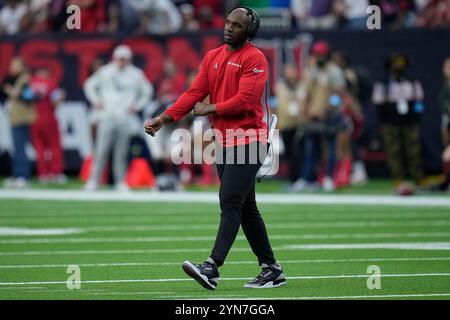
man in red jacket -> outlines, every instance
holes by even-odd
[[[224,31],[225,44],[208,52],[203,59],[199,72],[191,86],[171,107],[159,116],[146,122],[144,131],[153,136],[165,124],[181,119],[193,109],[196,116],[210,116],[215,133],[216,154],[224,154],[227,160],[216,161],[217,169],[221,184],[219,193],[221,213],[221,219],[215,243],[209,258],[200,265],[187,261],[183,263],[184,271],[207,289],[214,290],[217,286],[219,275],[218,267],[222,266],[241,225],[248,241],[262,268],[261,273],[244,287],[253,288],[266,288],[282,286],[286,283],[281,265],[276,262],[268,237],[265,225],[257,207],[255,199],[255,177],[262,163],[260,159],[251,162],[252,153],[256,150],[267,149],[267,124],[264,120],[264,112],[261,101],[268,78],[268,64],[264,54],[250,43],[257,33],[259,26],[259,16],[252,8],[238,7],[231,10],[226,19]],[[201,102],[209,95],[210,104]],[[245,158],[244,164],[241,160],[242,154]]]

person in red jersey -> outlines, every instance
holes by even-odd
[[[36,152],[36,160],[38,180],[42,183],[52,182],[61,183],[66,183],[66,178],[63,172],[63,153],[60,140],[60,134],[58,122],[55,115],[55,108],[63,101],[65,94],[63,90],[58,88],[57,84],[51,78],[48,70],[44,68],[39,68],[31,80],[30,85],[32,90],[41,98],[35,102],[35,106],[37,113],[37,118],[31,127],[31,139]]]
[[[216,163],[220,184],[219,194],[221,214],[220,222],[215,243],[210,256],[201,265],[186,260],[183,264],[183,270],[205,288],[212,290],[216,289],[219,277],[218,268],[222,266],[241,226],[248,241],[262,269],[260,274],[244,286],[251,288],[266,288],[282,286],[286,283],[281,265],[276,262],[268,237],[265,225],[255,202],[255,177],[262,164],[261,158],[252,162],[252,152],[263,149],[267,150],[268,136],[262,101],[268,79],[268,64],[265,56],[260,50],[251,44],[251,40],[256,36],[260,22],[258,14],[252,9],[245,7],[236,7],[227,14],[224,30],[224,38],[225,44],[206,53],[197,76],[188,90],[180,96],[175,103],[158,117],[148,120],[145,125],[145,132],[154,136],[159,129],[168,123],[179,120],[193,110],[195,116],[209,116],[215,133],[216,150]],[[208,96],[210,103],[201,102]],[[218,153],[225,157],[218,161]]]

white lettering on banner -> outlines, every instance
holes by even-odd
[[[62,146],[64,150],[75,150],[79,152],[81,158],[84,158],[92,152],[92,140],[87,109],[85,103],[81,102],[66,102],[56,109],[56,115],[59,123]],[[11,154],[14,150],[12,140],[11,129],[6,109],[4,107],[0,107],[0,153],[7,152]],[[26,148],[27,154],[31,160],[35,160],[35,153],[31,143]]]

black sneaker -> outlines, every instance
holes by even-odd
[[[278,268],[274,266],[263,266],[261,273],[255,278],[251,281],[245,284],[244,287],[249,288],[272,288],[281,286],[286,284],[286,280],[282,270],[281,266]]]
[[[185,261],[182,266],[186,274],[197,281],[201,285],[205,288],[211,290],[215,290],[218,283],[219,273],[218,269],[216,265],[206,261],[201,264],[196,264],[189,261]]]

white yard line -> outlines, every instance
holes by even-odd
[[[449,297],[450,293],[420,293],[418,294],[395,294],[381,295],[377,294],[371,295],[345,296],[313,296],[279,297],[274,298],[264,297],[247,297],[239,298],[239,300],[317,300],[352,299],[370,299],[393,298],[411,298],[418,297],[416,298],[425,297]],[[198,297],[192,298],[192,295],[174,295],[170,296],[162,296],[158,298],[197,300],[214,300],[218,299],[223,300],[234,300],[224,296],[216,296],[212,298],[211,296]]]
[[[332,228],[372,228],[395,227],[443,227],[450,226],[450,220],[438,220],[394,221],[372,220],[370,221],[356,221],[334,222],[310,222],[298,223],[294,222],[290,223],[267,223],[266,226],[270,229],[309,229]],[[193,225],[185,224],[171,224],[157,225],[153,224],[151,225],[132,225],[110,226],[82,227],[68,228],[67,233],[96,232],[133,232],[156,231],[172,231],[201,230],[215,230],[218,228],[217,224],[197,224]],[[51,234],[58,234],[59,230],[65,231],[67,229],[53,228],[40,229],[34,228],[4,227],[0,227],[0,236],[15,235],[48,235],[44,232],[48,231]]]
[[[76,234],[84,232],[84,230],[79,228],[47,228],[43,229],[39,228],[12,227],[11,227],[0,227],[0,236],[21,236],[54,235],[61,235]]]
[[[193,281],[193,279],[185,278],[169,278],[167,279],[161,278],[159,279],[122,279],[100,280],[89,280],[81,281],[81,284],[117,283],[135,283],[158,282],[176,282]],[[287,280],[310,280],[333,279],[344,279],[367,278],[368,274],[363,274],[361,275],[334,275],[312,276],[296,276],[286,277]],[[450,273],[418,273],[414,274],[383,274],[382,277],[387,278],[414,277],[446,277],[450,276]],[[17,285],[17,286],[28,285],[55,284],[66,284],[66,281],[30,281],[28,282],[0,282],[0,286]],[[220,281],[233,281],[250,280],[246,277],[234,277],[230,278],[221,278]]]
[[[206,248],[202,249],[146,249],[138,250],[140,249],[122,250],[66,250],[44,251],[29,251],[7,252],[0,252],[0,256],[23,256],[46,255],[92,255],[105,254],[109,255],[122,254],[141,254],[182,253],[198,253],[209,252],[212,250]],[[251,250],[248,248],[233,248],[233,251],[239,251],[246,252]]]
[[[286,245],[282,247],[288,251],[289,249],[294,250],[351,250],[360,249],[364,250],[373,249],[383,249],[406,250],[450,250],[450,242],[431,242],[427,243],[358,243],[350,244],[352,243],[340,244],[296,244]]]
[[[266,226],[271,229],[305,229],[328,228],[369,228],[392,227],[408,227],[412,226],[417,227],[431,227],[450,226],[450,220],[441,220],[429,221],[425,220],[392,222],[380,221],[375,221],[370,221],[331,222],[316,222],[294,223],[267,223]],[[215,224],[200,224],[196,225],[159,225],[137,226],[107,226],[91,227],[81,228],[89,232],[124,232],[155,231],[167,231],[190,230],[216,230],[218,226]]]
[[[216,236],[187,236],[181,237],[171,236],[167,237],[103,237],[81,238],[44,238],[22,239],[16,239],[0,240],[0,244],[36,244],[59,243],[122,243],[129,242],[133,243],[144,242],[182,242],[191,241],[195,242],[206,241],[214,241]],[[411,233],[354,233],[332,234],[313,234],[291,235],[271,235],[271,239],[276,240],[308,240],[331,239],[373,239],[408,238],[426,238],[430,237],[435,238],[445,238],[450,237],[450,232],[415,232]],[[247,241],[246,236],[238,236],[235,241]]]
[[[136,192],[120,193],[112,191],[104,191],[88,192],[77,190],[14,190],[4,189],[0,191],[0,198],[9,199],[48,200],[73,201],[122,201],[145,202],[173,202],[206,203],[218,203],[218,194],[214,192],[158,192],[154,191],[144,192]],[[379,205],[417,206],[450,207],[450,198],[445,196],[436,196],[428,197],[424,196],[404,197],[400,197],[392,195],[334,195],[312,194],[265,194],[259,193],[256,200],[261,203],[300,204],[346,204]]]
[[[328,244],[294,244],[275,247],[272,250],[279,251],[290,251],[313,250],[354,250],[363,249],[361,250],[378,249],[407,250],[442,250],[446,251],[450,250],[450,242],[401,242],[387,243],[384,242],[380,243],[346,243],[336,244],[332,243]],[[0,252],[0,256],[38,256],[47,255],[51,256],[58,255],[101,255],[144,254],[195,253],[201,253],[210,252],[209,248],[199,248],[195,249],[141,249],[119,250],[66,250],[44,251],[22,251]],[[246,247],[233,247],[233,252],[250,252],[250,248]]]
[[[76,265],[80,267],[122,267],[145,266],[169,266],[174,265],[178,266],[182,263],[178,261],[176,262],[136,262],[114,263],[93,263],[85,264],[81,263],[59,264],[41,264],[9,265],[0,265],[0,269],[11,269],[34,268],[65,268],[70,265]],[[360,262],[393,262],[430,261],[449,261],[450,257],[418,257],[416,258],[388,258],[344,259],[313,259],[305,260],[307,259],[299,260],[279,260],[280,263],[285,264],[290,264],[337,263]],[[255,261],[228,261],[226,265],[238,265],[255,264]]]

